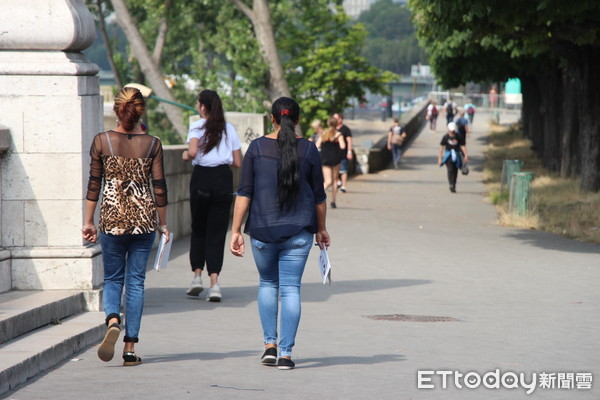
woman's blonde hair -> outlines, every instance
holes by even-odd
[[[146,105],[144,97],[138,89],[131,87],[123,87],[115,97],[113,110],[118,118],[120,124],[125,131],[132,131],[146,110]]]
[[[334,139],[337,133],[337,128],[336,130],[337,123],[337,119],[336,119],[332,117],[328,118],[327,123],[328,128],[323,132],[322,136],[322,140],[325,141],[330,141]]]

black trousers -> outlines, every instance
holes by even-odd
[[[447,171],[448,182],[450,187],[455,188],[458,174],[458,168],[455,163],[450,160],[449,159],[446,163]]]
[[[215,167],[194,166],[190,185],[190,201],[192,221],[192,229],[190,251],[191,270],[204,269],[205,262],[209,274],[215,273],[219,274],[222,268],[224,253],[225,240],[229,222],[230,211],[233,198],[232,192],[233,186],[233,175],[229,165],[222,165]]]

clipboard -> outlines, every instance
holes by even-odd
[[[319,258],[319,266],[321,274],[322,282],[324,285],[328,283],[331,287],[332,283],[331,276],[331,266],[326,248],[321,250]]]
[[[172,239],[165,243],[166,234],[160,234],[160,240],[158,246],[155,260],[154,265],[154,269],[158,271],[161,269],[167,268],[168,261],[170,253],[172,243]]]

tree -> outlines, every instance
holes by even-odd
[[[105,22],[105,8],[103,0],[94,0],[95,13],[97,17],[98,24],[107,54],[107,59],[115,80],[115,82],[118,87],[122,87],[122,85],[118,70],[113,53],[111,41],[109,39]]]
[[[446,87],[470,80],[501,80],[512,76],[521,78],[523,93],[523,124],[525,134],[531,138],[546,167],[566,175],[580,174],[582,190],[600,191],[600,124],[595,109],[600,100],[600,76],[592,71],[600,60],[600,3],[590,0],[567,4],[558,0],[492,0],[484,2],[473,0],[456,0],[451,2],[420,0],[408,0],[418,27],[418,36],[427,49],[436,75]]]
[[[360,14],[358,21],[364,25],[369,33],[364,46],[362,53],[373,65],[381,69],[391,71],[398,74],[409,74],[412,65],[427,62],[427,57],[424,50],[419,46],[412,21],[410,10],[403,5],[396,3],[391,0],[378,0],[367,10]]]
[[[367,90],[377,93],[386,93],[386,84],[398,78],[394,74],[381,71],[370,64],[366,58],[360,55],[367,32],[362,24],[352,24],[342,8],[332,9],[326,0],[306,0],[301,3],[294,2],[289,6],[282,6],[275,9],[274,14],[281,25],[277,29],[280,52],[286,56],[285,69],[290,86],[302,108],[301,121],[304,128],[315,118],[324,119],[350,105],[351,98],[361,99]]]
[[[165,83],[161,72],[149,51],[126,5],[124,0],[111,0],[114,9],[120,25],[125,33],[133,51],[140,65],[142,72],[157,96],[170,101],[175,101],[175,100]],[[168,104],[163,105],[167,117],[179,135],[184,138],[188,135],[186,127],[183,123],[183,114],[178,107]]]
[[[267,0],[253,0],[253,6],[251,10],[243,1],[239,0],[231,0],[244,14],[252,23],[257,41],[258,41],[262,56],[269,68],[269,89],[271,101],[283,96],[291,97],[290,91],[283,70],[274,36],[270,13]]]

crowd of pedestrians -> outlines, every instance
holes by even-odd
[[[187,139],[188,147],[181,157],[194,166],[189,186],[192,230],[189,254],[190,266],[194,276],[185,294],[198,297],[203,292],[202,273],[206,267],[210,284],[206,301],[219,302],[223,299],[218,280],[223,264],[225,241],[234,191],[232,168],[242,168],[234,211],[230,250],[236,256],[245,256],[245,242],[242,233],[242,222],[247,214],[244,232],[248,234],[259,277],[258,304],[265,350],[259,362],[266,365],[275,365],[280,369],[291,369],[295,366],[291,356],[300,319],[300,288],[305,264],[314,242],[323,250],[331,244],[326,227],[326,188],[332,186],[331,208],[335,208],[336,182],[340,173],[345,188],[347,169],[340,171],[342,161],[350,159],[351,131],[343,124],[341,114],[327,120],[327,129],[323,130],[319,121],[313,125],[315,135],[309,140],[296,136],[295,127],[300,119],[300,107],[293,99],[282,97],[273,103],[271,115],[273,132],[252,141],[242,161],[239,137],[233,126],[226,121],[221,99],[215,91],[205,89],[198,95],[197,108],[200,119],[191,124]],[[98,350],[98,357],[105,362],[112,360],[116,343],[124,326],[123,366],[134,366],[143,363],[133,348],[139,339],[144,299],[144,286],[147,261],[158,231],[166,243],[171,239],[167,224],[167,189],[160,140],[147,132],[141,118],[145,111],[145,100],[138,89],[126,86],[115,96],[114,111],[118,119],[114,129],[97,134],[90,149],[91,158],[85,216],[82,237],[93,244],[100,240],[104,270],[104,306],[107,330]],[[94,214],[102,190],[99,225],[94,223]],[[124,290],[126,306],[124,314],[120,303]]]
[[[234,127],[226,121],[221,99],[215,91],[203,90],[197,97],[197,108],[200,119],[191,124],[182,158],[193,166],[190,184],[191,234],[189,260],[193,278],[185,294],[198,297],[204,290],[202,275],[205,268],[210,282],[206,301],[221,302],[222,295],[218,280],[222,270],[226,237],[234,192],[232,168],[241,168],[241,176],[234,207],[229,249],[234,256],[244,257],[245,251],[242,222],[247,217],[243,231],[250,236],[249,242],[259,276],[258,307],[263,333],[264,352],[259,360],[264,365],[275,365],[280,369],[292,369],[295,365],[291,357],[300,320],[300,290],[304,268],[313,243],[323,250],[331,244],[326,227],[327,191],[331,191],[329,207],[336,209],[337,191],[347,192],[348,161],[353,159],[351,129],[344,124],[342,113],[336,113],[327,119],[325,129],[318,119],[311,124],[312,134],[307,140],[295,134],[300,118],[300,107],[292,98],[281,97],[273,103],[271,112],[272,132],[251,142],[242,159],[240,140]],[[97,353],[102,361],[111,361],[121,329],[124,325],[123,366],[134,366],[143,362],[133,349],[139,338],[144,297],[144,282],[148,257],[158,231],[166,242],[171,239],[166,219],[167,191],[160,140],[147,132],[141,118],[145,111],[145,101],[139,90],[126,86],[115,96],[114,111],[118,119],[116,128],[95,135],[90,151],[91,159],[84,225],[82,229],[83,239],[93,243],[100,239],[104,268],[104,306],[107,330]],[[458,109],[451,98],[441,108],[447,119],[447,133],[441,138],[438,165],[446,165],[450,192],[456,192],[457,171],[464,170],[468,159],[466,143],[475,108]],[[399,168],[408,133],[396,117],[388,132],[387,149],[391,151],[394,167]],[[426,110],[430,129],[435,130],[439,110],[433,101]],[[103,192],[98,227],[94,222],[94,212]],[[121,300],[124,289],[126,306],[122,322]]]

